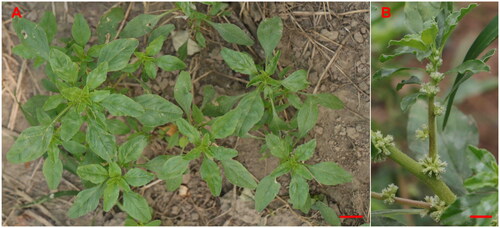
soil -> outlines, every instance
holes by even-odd
[[[370,174],[369,141],[370,80],[369,53],[369,3],[330,3],[230,3],[234,15],[215,19],[222,21],[227,20],[240,26],[256,37],[256,25],[264,18],[279,16],[283,19],[284,27],[283,37],[278,47],[282,53],[279,68],[305,69],[309,71],[310,93],[317,87],[317,92],[333,93],[345,103],[345,109],[334,111],[320,107],[319,122],[305,139],[317,138],[317,150],[310,163],[334,161],[354,175],[352,183],[333,186],[322,186],[310,181],[311,194],[324,194],[330,207],[334,208],[338,215],[363,215],[363,219],[342,219],[342,225],[360,225],[368,223]],[[96,211],[76,219],[68,219],[66,213],[74,197],[60,197],[25,209],[19,206],[49,193],[41,169],[42,159],[17,166],[6,161],[5,155],[17,135],[29,126],[13,97],[23,103],[35,94],[50,94],[41,87],[40,80],[45,77],[42,68],[34,68],[32,61],[26,61],[11,53],[11,49],[18,41],[11,24],[10,13],[3,14],[3,59],[2,146],[2,193],[3,225],[123,225],[126,215],[116,208],[107,213],[99,206]],[[199,175],[200,161],[191,162],[190,173],[184,176],[182,187],[188,194],[166,191],[162,180],[137,190],[146,197],[154,212],[154,218],[162,220],[162,225],[273,225],[288,226],[311,225],[327,225],[318,212],[313,210],[308,215],[290,208],[286,202],[289,177],[284,176],[277,180],[283,185],[279,195],[284,201],[274,200],[268,208],[261,213],[255,212],[252,198],[254,193],[234,187],[225,180],[221,197],[213,197]],[[242,94],[247,89],[241,79],[248,80],[245,76],[234,73],[224,64],[218,53],[223,45],[251,53],[257,60],[263,53],[259,46],[244,48],[227,44],[211,28],[205,27],[204,33],[207,39],[207,46],[187,59],[188,68],[194,80],[195,102],[201,102],[201,87],[207,84],[214,85],[219,95]],[[56,39],[69,36],[74,13],[82,13],[94,32],[100,16],[115,5],[128,10],[129,3],[4,3],[2,12],[11,12],[15,7],[19,7],[24,18],[37,21],[46,10],[54,11],[59,23]],[[236,159],[243,163],[256,178],[261,179],[278,165],[278,160],[271,158],[263,159],[263,155],[259,152],[262,142],[254,139],[231,137],[217,143],[238,149],[239,155]],[[154,93],[172,100],[176,73],[159,72],[155,80],[148,82]],[[136,3],[131,7],[129,19],[141,13],[157,13],[172,7],[171,3]],[[156,139],[144,152],[145,158],[175,152],[166,150],[166,143]],[[79,190],[83,188],[77,177],[65,171],[59,190]],[[177,30],[186,29],[186,22],[176,15],[162,19],[160,23],[174,23]],[[130,89],[129,95],[136,95],[144,93],[135,81],[125,81],[119,85]],[[168,39],[162,52],[175,55],[175,49]]]

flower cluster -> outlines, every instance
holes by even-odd
[[[444,106],[442,106],[439,102],[435,102],[434,105],[434,114],[435,116],[439,116],[443,114],[445,110]]]
[[[422,124],[420,129],[417,129],[415,132],[416,138],[422,140],[424,140],[428,138],[429,134],[429,130],[427,124]]]
[[[439,87],[431,83],[424,83],[420,89],[420,92],[422,92],[428,95],[429,96],[436,96],[439,91]]]
[[[425,157],[425,158],[420,160],[419,162],[422,166],[423,168],[422,172],[430,177],[435,177],[433,178],[439,179],[442,173],[444,173],[447,165],[447,163],[443,161],[441,161],[439,155],[437,155],[433,158],[429,157]]]
[[[382,198],[384,199],[384,203],[389,204],[393,204],[395,201],[395,195],[399,188],[399,187],[391,183],[391,184],[387,186],[387,187],[382,190]]]
[[[430,208],[425,210],[421,215],[423,216],[428,214],[431,218],[437,222],[439,222],[441,216],[447,207],[445,202],[441,200],[440,199],[439,197],[435,195],[436,196],[426,196],[425,199],[426,202],[431,204],[431,206]]]
[[[391,153],[388,148],[390,146],[395,146],[393,136],[389,135],[388,135],[384,137],[382,133],[380,131],[374,132],[372,130],[372,136],[371,136],[374,147],[378,149],[380,152],[375,155],[374,154],[373,160],[376,161],[380,161],[385,160],[385,158],[391,154]]]
[[[431,72],[430,75],[431,79],[435,81],[437,83],[438,83],[444,79],[444,74],[436,71],[435,72]]]

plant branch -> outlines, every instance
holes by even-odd
[[[419,201],[403,198],[399,197],[395,197],[394,199],[396,203],[403,205],[407,205],[407,206],[419,208],[428,209],[431,207],[431,204],[423,201]],[[371,197],[376,199],[383,200],[384,200],[381,193],[373,192],[371,192]]]
[[[429,96],[428,101],[428,122],[429,142],[429,157],[433,158],[434,159],[437,155],[438,154],[437,147],[437,140],[436,121],[436,117],[434,113],[435,105],[434,107],[434,102],[435,96]]]
[[[391,153],[388,157],[395,161],[409,171],[418,178],[429,187],[433,190],[433,191],[441,200],[445,201],[448,205],[454,202],[456,198],[455,194],[451,191],[449,187],[441,180],[425,175],[422,171],[423,169],[421,165],[417,162],[402,152],[394,146],[388,146],[387,148]]]

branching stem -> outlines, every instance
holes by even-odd
[[[398,197],[394,197],[394,202],[395,202],[402,205],[406,205],[412,207],[427,209],[431,208],[431,204],[423,201],[419,201],[403,198]],[[383,200],[382,194],[380,193],[375,192],[371,192],[371,197],[376,199]]]
[[[428,121],[429,141],[429,157],[434,158],[436,157],[438,153],[437,148],[437,139],[436,122],[436,118],[434,110],[435,108],[434,104],[435,96],[429,96],[428,101]]]
[[[423,168],[420,164],[405,154],[395,147],[393,146],[388,146],[387,149],[392,153],[388,157],[396,162],[409,171],[418,178],[429,187],[430,187],[437,196],[448,204],[454,203],[456,196],[443,181],[426,175],[422,172]]]

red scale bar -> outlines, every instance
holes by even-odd
[[[363,218],[363,216],[361,215],[351,215],[347,216],[338,216],[341,218]]]
[[[490,215],[471,215],[470,218],[492,218],[492,216]]]

